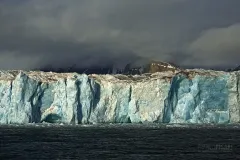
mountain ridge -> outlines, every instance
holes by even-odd
[[[169,70],[170,71],[180,70],[193,69],[203,69],[208,70],[225,71],[229,72],[236,71],[240,70],[240,65],[237,67],[224,69],[216,68],[211,68],[191,67],[181,67],[173,63],[161,61],[140,59],[140,60],[133,61],[122,66],[123,67],[118,67],[114,65],[110,65],[103,67],[93,67],[95,66],[90,67],[86,67],[84,68],[78,67],[75,64],[70,67],[64,68],[55,68],[51,66],[50,65],[42,68],[37,69],[33,69],[33,70],[49,72],[50,71],[60,73],[65,73],[76,72],[80,74],[128,74],[132,75],[137,74],[139,75],[145,73],[152,73],[165,71]]]
[[[44,67],[39,69],[35,69],[33,70],[48,72],[50,71],[59,73],[63,73],[76,72],[80,74],[126,74],[135,74],[152,73],[170,70],[172,71],[176,70],[180,70],[180,67],[172,63],[165,62],[159,61],[152,61],[154,60],[150,61],[142,62],[141,63],[133,61],[133,62],[127,64],[123,67],[121,68],[117,67],[114,65],[112,65],[104,67],[96,67],[80,68],[75,65],[72,66],[67,68],[56,68],[49,66]],[[138,63],[140,64],[135,64]]]

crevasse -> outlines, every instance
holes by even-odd
[[[73,73],[30,72],[20,71],[0,71],[0,124],[19,124],[49,122],[54,123],[77,124],[100,123],[200,123],[238,123],[240,120],[240,98],[239,94],[240,88],[240,72],[226,72],[203,70],[186,70],[175,72],[164,72],[134,76],[120,75],[88,75]]]

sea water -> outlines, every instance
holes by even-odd
[[[57,124],[59,125],[44,123],[46,124],[14,125],[4,125],[0,126],[0,160],[9,159],[82,159],[149,159],[204,159],[240,159],[240,125],[186,125],[180,124],[176,125],[144,124],[105,124],[83,125],[71,125]]]

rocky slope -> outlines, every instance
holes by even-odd
[[[240,119],[240,98],[239,94],[240,90],[240,71],[228,72],[205,70],[192,70],[168,69],[161,72],[138,75],[97,75],[95,74],[89,75],[73,73],[31,72],[21,71],[0,71],[0,124],[10,124],[15,123],[19,124],[48,122],[72,124],[101,123],[143,123],[147,122],[166,123],[239,123]]]
[[[150,61],[146,63],[141,65],[134,65],[134,63],[127,64],[123,72],[125,74],[137,75],[147,73],[152,73],[168,71],[172,71],[173,72],[178,71],[181,69],[173,64],[168,63],[164,62],[154,61]]]

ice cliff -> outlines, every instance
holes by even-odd
[[[73,73],[32,72],[20,71],[0,71],[0,124],[7,124],[17,123],[18,124],[48,122],[72,124],[101,123],[143,123],[147,122],[166,123],[238,123],[240,120],[240,99],[239,95],[240,89],[240,71],[232,72],[227,72],[204,70],[165,71],[151,74],[135,75],[88,75]]]

